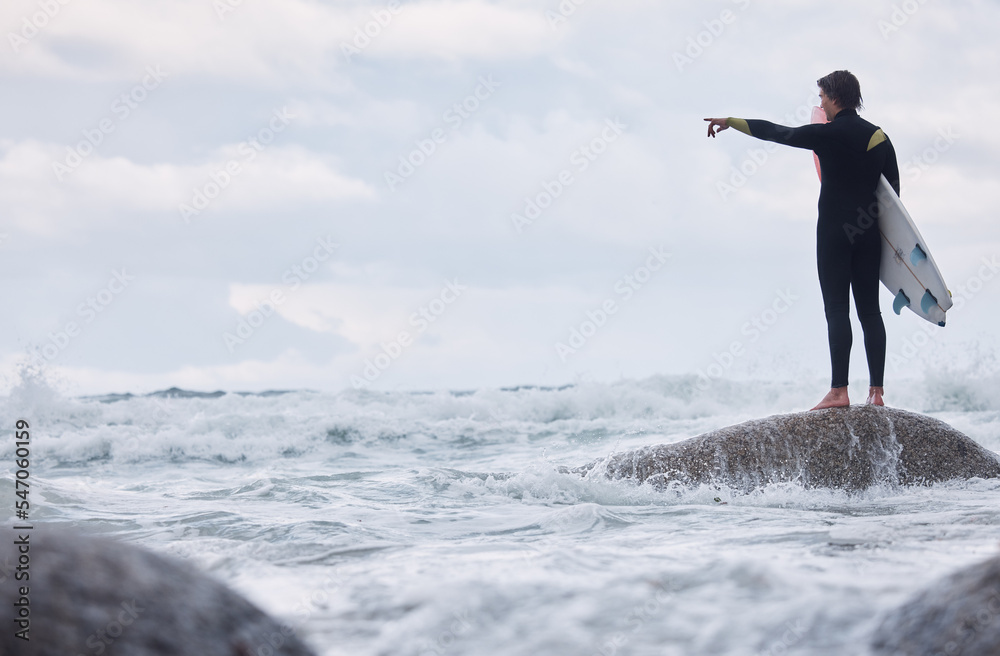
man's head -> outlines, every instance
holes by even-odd
[[[853,74],[846,70],[839,70],[831,73],[819,79],[816,84],[820,87],[821,105],[826,112],[829,119],[833,118],[837,112],[843,109],[852,109],[856,110],[862,108],[862,99],[859,82]]]

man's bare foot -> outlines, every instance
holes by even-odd
[[[884,406],[883,398],[884,391],[882,387],[870,387],[869,394],[866,403],[871,405]]]
[[[845,385],[844,387],[831,388],[831,389],[819,404],[818,404],[810,410],[815,410],[836,407],[845,407],[850,405],[848,394],[848,389]]]

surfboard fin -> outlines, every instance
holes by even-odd
[[[925,290],[925,293],[922,298],[920,303],[922,311],[926,314],[930,309],[937,304],[937,299],[928,291],[930,290]]]
[[[919,262],[928,259],[926,254],[919,244],[916,244],[910,254],[910,261],[912,265],[916,266]]]
[[[901,289],[896,296],[893,303],[893,309],[895,314],[899,315],[903,307],[906,307],[910,305],[910,300]]]

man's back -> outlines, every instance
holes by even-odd
[[[875,213],[870,210],[875,202],[875,191],[881,175],[885,175],[891,186],[899,193],[899,176],[894,149],[891,143],[880,128],[858,116],[854,110],[843,110],[829,123],[810,127],[812,148],[819,158],[822,175],[822,183],[819,201],[820,219],[854,220],[860,211]]]

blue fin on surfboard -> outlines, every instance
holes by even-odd
[[[893,303],[893,309],[895,314],[899,315],[903,307],[909,306],[910,300],[901,289],[896,296]]]
[[[937,304],[937,299],[931,294],[929,290],[925,290],[925,293],[922,298],[920,303],[922,311],[926,314],[930,308]]]
[[[911,252],[910,257],[910,261],[912,265],[916,266],[919,262],[928,259],[926,254],[919,244],[916,244]]]

